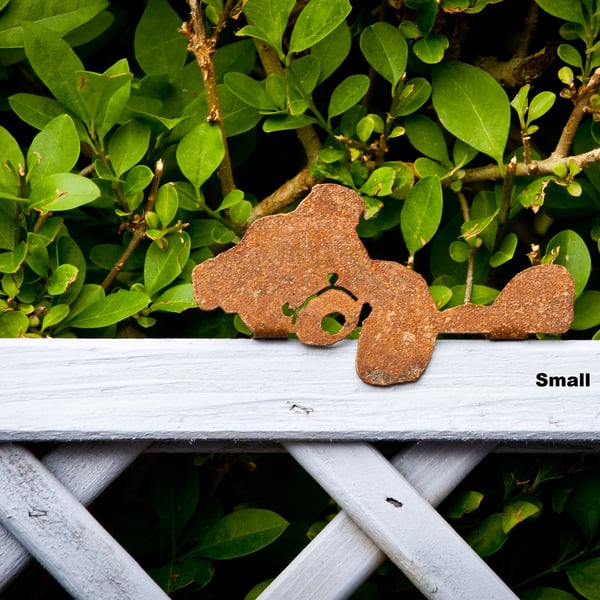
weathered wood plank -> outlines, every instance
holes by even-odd
[[[147,442],[132,442],[123,443],[82,443],[62,444],[47,454],[41,461],[44,465],[74,496],[80,502],[86,505],[93,501],[146,447]],[[20,573],[30,560],[30,553],[0,524],[0,592]]]
[[[168,597],[160,588],[93,518],[86,510],[33,455],[22,447],[8,444],[0,444],[0,521],[27,549],[65,588],[69,593],[80,600],[121,600],[125,598],[142,598],[149,600],[164,600]]]
[[[285,444],[288,450],[323,488],[331,495],[350,517],[404,573],[426,597],[432,600],[481,600],[482,596],[489,600],[509,600],[517,598],[489,567],[387,460],[370,445],[361,443],[307,443],[295,442]]]
[[[343,600],[349,597],[375,570],[385,559],[385,555],[373,541],[353,522],[345,511],[341,511],[318,535],[280,574],[260,596],[260,600],[277,600],[284,598],[291,600],[301,600],[312,597],[321,600]],[[471,444],[457,442],[451,443],[430,443],[413,444],[401,452],[390,462],[424,498],[434,506],[438,505],[494,447],[493,443]]]
[[[293,341],[215,340],[0,340],[3,363],[3,388],[0,392],[0,440],[180,439],[235,440],[364,440],[387,439],[401,440],[600,441],[600,413],[597,402],[600,389],[600,343],[589,341],[559,341],[491,342],[483,340],[440,340],[425,375],[416,383],[380,388],[362,383],[354,371],[356,344],[348,340],[328,349],[307,347]],[[589,373],[590,387],[537,387],[535,374],[543,372],[562,376]]]

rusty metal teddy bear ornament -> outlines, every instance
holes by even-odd
[[[438,333],[488,334],[493,339],[521,339],[532,333],[564,333],[573,319],[574,283],[568,271],[560,265],[538,265],[520,272],[504,288],[491,306],[464,304],[441,312],[437,309],[423,277],[399,263],[371,259],[355,230],[363,209],[363,200],[352,190],[333,184],[315,186],[294,212],[266,217],[253,223],[237,246],[197,266],[193,274],[195,298],[201,309],[210,310],[220,307],[227,312],[236,312],[258,338],[284,338],[293,333],[305,344],[327,346],[347,337],[362,320],[357,352],[356,369],[361,379],[369,384],[388,385],[416,380],[427,368]],[[331,335],[322,328],[323,317],[332,314],[342,315],[343,324],[339,332]]]

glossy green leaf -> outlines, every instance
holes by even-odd
[[[432,99],[434,107],[443,126],[451,133],[469,145],[490,156],[500,164],[502,163],[510,126],[510,106],[508,98],[501,86],[486,72],[470,65],[454,61],[448,61],[433,67],[433,88]]]
[[[397,96],[395,102],[392,106],[392,114],[396,117],[405,116],[413,113],[422,107],[429,98],[431,93],[431,84],[424,78],[420,77],[416,77],[402,84],[397,90]]]
[[[500,549],[506,541],[508,536],[504,530],[503,525],[504,520],[502,514],[493,514],[488,517],[472,531],[466,534],[465,539],[480,556],[484,557],[492,555]]]
[[[83,120],[87,115],[87,111],[78,91],[78,73],[84,70],[82,62],[67,43],[40,23],[26,22],[23,26],[24,44],[26,55],[34,71],[52,93],[56,99]]]
[[[457,519],[476,510],[481,504],[485,496],[480,492],[472,490],[465,490],[460,492],[456,498],[453,498],[450,506],[446,514],[450,518]]]
[[[47,313],[43,318],[41,330],[45,331],[63,321],[69,314],[70,310],[68,304],[57,304],[50,307]]]
[[[277,115],[267,118],[263,125],[263,130],[268,133],[279,131],[294,130],[317,122],[316,119],[308,115]]]
[[[272,111],[277,109],[277,105],[272,101],[265,88],[265,83],[257,80],[243,73],[236,72],[226,73],[224,80],[225,84],[230,92],[249,105],[264,111]]]
[[[596,475],[582,478],[576,482],[568,499],[567,506],[567,511],[579,526],[586,539],[589,543],[594,539],[598,531],[600,524],[600,508],[598,505],[597,499],[600,492],[600,480]]]
[[[443,201],[440,181],[435,175],[421,179],[408,194],[402,209],[400,224],[403,238],[410,253],[414,254],[430,241],[435,234],[439,226],[441,218]]]
[[[224,126],[227,137],[232,137],[244,133],[253,129],[261,119],[262,115],[256,108],[249,106],[233,94],[223,85],[219,85],[218,90],[220,98]]]
[[[22,337],[27,331],[29,327],[29,320],[26,315],[18,311],[9,311],[0,313],[0,338],[15,338]]]
[[[221,243],[225,244],[231,242],[235,237],[235,233],[219,221],[212,219],[197,219],[192,222],[187,230],[190,236],[192,248],[198,248],[212,245],[217,243]]]
[[[528,499],[520,498],[521,499],[516,499],[504,505],[502,514],[503,520],[503,528],[505,533],[509,533],[512,529],[527,519],[536,516],[541,512],[541,508],[539,504]]]
[[[590,290],[582,293],[576,301],[574,306],[575,316],[570,329],[577,330],[586,330],[600,325],[600,291]]]
[[[28,175],[32,178],[41,178],[47,175],[63,172],[69,172],[75,165],[80,155],[80,140],[72,118],[64,114],[53,119],[34,137],[27,154]]]
[[[435,303],[437,309],[440,310],[449,302],[452,296],[452,292],[451,289],[443,285],[433,285],[429,287],[430,293]]]
[[[563,590],[557,588],[543,587],[538,587],[536,588],[530,589],[520,593],[519,596],[520,600],[577,600],[577,598],[571,594]]]
[[[5,128],[0,126],[0,164],[3,168],[0,169],[0,190],[3,190],[14,196],[18,196],[20,189],[20,177],[19,172],[24,171],[25,165],[25,160],[22,152],[16,140]]]
[[[569,580],[574,589],[585,598],[588,600],[600,600],[600,558],[591,558],[591,559],[569,565],[565,569]]]
[[[169,226],[177,214],[179,207],[179,199],[177,189],[172,184],[165,184],[158,189],[155,204],[155,211],[158,216],[163,227]]]
[[[105,298],[105,293],[102,287],[97,284],[86,284],[81,287],[80,292],[76,299],[70,306],[70,313],[63,323],[61,323],[61,327],[70,325],[71,322],[85,310]],[[70,287],[73,289],[74,285]]]
[[[57,262],[60,264],[67,264],[75,266],[78,271],[78,275],[75,281],[71,282],[66,292],[58,297],[58,302],[70,304],[77,298],[84,285],[87,269],[87,265],[86,258],[74,239],[66,235],[58,238],[55,249]]]
[[[150,308],[153,311],[179,313],[192,308],[196,308],[197,304],[194,298],[192,284],[190,283],[183,283],[171,287],[166,290],[155,299]]]
[[[179,166],[186,177],[198,190],[217,169],[224,157],[224,145],[219,126],[207,123],[202,123],[186,134],[177,147],[176,156]]]
[[[416,41],[413,46],[413,50],[416,56],[422,61],[427,64],[436,64],[441,62],[444,56],[445,51],[448,47],[449,43],[447,38],[442,35],[433,35],[433,36],[422,38]]]
[[[281,59],[283,57],[282,42],[283,34],[287,26],[289,17],[292,9],[295,3],[294,0],[248,0],[244,6],[244,12],[250,24],[250,25],[243,27],[238,31],[238,35],[249,35],[265,41],[275,49]]]
[[[204,532],[200,541],[189,554],[209,558],[221,560],[235,558],[255,552],[271,543],[281,535],[288,526],[288,522],[280,516],[272,511],[261,509],[248,508],[239,510],[225,516]]]
[[[256,57],[256,51],[254,43],[251,39],[245,39],[219,47],[213,55],[213,62],[217,83],[222,83],[226,74],[230,72],[235,72],[247,74],[251,73],[255,63]],[[190,69],[197,70],[197,63],[190,63]]]
[[[0,273],[15,273],[21,266],[25,259],[27,252],[27,247],[26,242],[22,241],[16,247],[13,251],[11,251],[0,253]]]
[[[148,295],[152,296],[157,292],[164,288],[180,275],[189,257],[191,245],[190,235],[186,232],[173,232],[163,238],[168,244],[166,250],[162,250],[156,244],[152,244],[146,253],[146,257],[144,265],[144,284]]]
[[[28,232],[27,237],[27,251],[26,262],[33,272],[42,277],[47,277],[49,265],[49,256],[45,241],[43,237],[32,232]]]
[[[0,62],[9,65],[20,61],[24,58],[23,45],[23,24],[32,21],[45,27],[60,37],[82,29],[101,13],[110,3],[106,0],[46,0],[33,6],[25,2],[3,0],[0,4],[0,10],[8,4],[0,16]],[[81,40],[72,38],[68,41],[72,45],[76,45],[89,39],[85,37]]]
[[[556,97],[555,93],[548,91],[543,91],[533,97],[530,103],[527,115],[528,117],[528,122],[538,119],[549,111],[555,103]]]
[[[433,121],[424,115],[420,114],[415,114],[407,117],[404,121],[407,136],[412,145],[420,152],[426,156],[440,162],[446,166],[450,165],[450,161],[445,138],[441,128]]]
[[[147,295],[138,291],[124,290],[120,290],[93,303],[83,310],[72,319],[69,320],[69,326],[80,328],[100,328],[115,324],[134,315],[148,306],[150,299]]]
[[[165,74],[174,75],[183,69],[187,55],[187,39],[177,30],[181,27],[182,19],[171,7],[167,0],[149,0],[135,31],[134,40],[134,49],[136,60],[146,74],[152,74],[161,75]]]
[[[291,35],[289,51],[295,53],[304,51],[324,39],[340,25],[350,13],[351,6],[348,0],[311,0],[301,12],[297,19]]]
[[[570,66],[575,67],[581,71],[583,70],[583,60],[582,56],[575,47],[569,44],[561,44],[558,48],[557,53],[561,60]]]
[[[311,55],[306,55],[297,59],[290,64],[285,71],[285,77],[288,87],[288,98],[293,98],[292,92],[294,89],[298,90],[302,99],[313,92],[319,80],[319,61]]]
[[[195,589],[199,590],[210,582],[213,576],[214,568],[210,560],[195,558],[182,558],[170,562],[160,567],[148,568],[148,572],[155,581],[169,594],[187,586],[193,585]]]
[[[331,94],[328,111],[328,120],[343,113],[359,102],[368,91],[370,84],[368,76],[361,74],[355,74],[349,76],[337,85]]]
[[[544,259],[549,260],[553,250],[560,248],[558,255],[554,261],[556,264],[560,264],[566,267],[573,277],[575,284],[576,298],[584,291],[591,272],[591,257],[584,240],[575,232],[571,230],[563,230],[551,238],[547,246]]]
[[[448,250],[451,257],[455,262],[459,263],[463,263],[467,261],[472,252],[473,248],[467,243],[461,240],[457,240],[452,242]]]
[[[57,173],[32,181],[30,199],[30,206],[39,210],[50,211],[61,211],[68,210],[91,203],[100,195],[100,190],[94,182],[82,176],[70,173]]]
[[[406,40],[398,28],[384,22],[378,22],[364,29],[360,38],[360,47],[363,54],[371,66],[395,88],[398,83],[403,76],[405,71],[408,57],[408,46]]]
[[[351,46],[351,35],[347,23],[343,22],[322,40],[312,46],[311,51],[311,56],[315,57],[319,62],[319,83],[325,80],[332,75],[349,55]]]
[[[234,206],[240,202],[244,199],[244,191],[236,189],[228,193],[223,200],[217,209],[218,211],[225,210]]]
[[[111,135],[108,146],[108,150],[111,164],[118,178],[119,177],[140,161],[144,156],[148,150],[150,138],[150,128],[144,123],[135,119],[126,122],[122,125]]]
[[[487,286],[475,284],[473,287],[471,295],[471,302],[475,304],[482,304],[489,305],[495,300],[498,295],[498,290]],[[464,304],[465,298],[466,287],[463,283],[452,287],[452,297],[446,306],[448,308],[459,305]]]
[[[557,17],[564,20],[582,24],[585,24],[582,6],[582,2],[579,0],[536,0],[537,4],[546,12],[553,16]]]
[[[61,264],[53,271],[48,281],[48,293],[53,296],[64,294],[68,288],[77,278],[79,271],[75,266],[68,264]]]
[[[513,258],[518,242],[518,237],[513,233],[509,233],[504,239],[498,251],[493,254],[490,259],[490,266],[495,268],[509,261]]]
[[[374,170],[359,191],[368,196],[386,196],[391,194],[395,181],[395,176],[396,174],[393,168],[388,166],[383,166]]]

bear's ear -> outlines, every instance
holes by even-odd
[[[362,199],[357,193],[350,189],[336,184],[318,184],[313,187],[310,193],[300,204],[295,212],[312,218],[316,218],[321,220],[330,218],[335,219],[338,223],[342,220],[354,227],[358,224],[360,217],[364,210],[364,204]]]

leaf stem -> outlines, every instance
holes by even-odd
[[[146,237],[147,226],[145,216],[149,212],[153,210],[157,194],[164,168],[164,162],[160,159],[156,162],[154,176],[148,196],[143,214],[136,219],[132,229],[132,237],[127,246],[111,270],[100,285],[106,292],[115,279],[124,267],[141,241]]]
[[[226,195],[236,187],[234,179],[226,133],[221,109],[212,56],[215,51],[218,38],[231,11],[233,3],[228,1],[219,22],[212,35],[208,38],[201,9],[198,0],[188,0],[188,4],[191,14],[191,21],[182,25],[181,32],[188,38],[188,50],[194,54],[198,65],[202,73],[202,79],[208,107],[208,114],[207,121],[218,125],[221,131],[225,152],[224,157],[217,170],[217,176],[220,182],[222,195]]]

